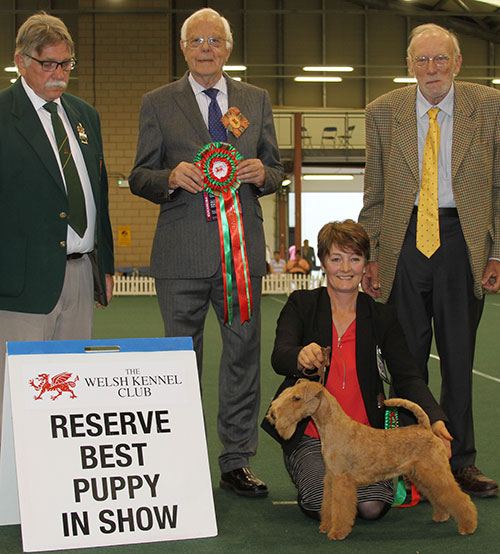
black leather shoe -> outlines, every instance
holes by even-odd
[[[255,476],[249,467],[243,467],[221,474],[220,487],[227,490],[231,490],[240,496],[257,497],[264,497],[268,495],[268,489],[265,483]]]
[[[463,491],[472,496],[480,497],[484,498],[498,495],[498,484],[493,480],[487,477],[475,466],[468,466],[453,470],[453,475]]]

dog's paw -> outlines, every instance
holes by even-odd
[[[330,530],[327,535],[330,540],[342,540],[346,538],[350,533],[351,532],[351,528],[347,529],[330,529]]]
[[[458,526],[458,530],[461,535],[466,535],[471,534],[475,532],[477,528],[477,520],[473,520],[469,521],[461,521]]]
[[[322,533],[328,533],[330,528],[327,524],[322,522],[319,527],[319,531]]]
[[[439,523],[448,521],[450,517],[450,515],[446,510],[442,509],[436,509],[435,507],[433,515],[433,521]]]

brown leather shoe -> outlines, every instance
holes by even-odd
[[[248,466],[243,468],[240,468],[221,474],[220,487],[224,489],[231,490],[240,496],[259,497],[263,497],[268,495],[268,489],[265,483],[255,476]]]
[[[480,497],[484,498],[498,495],[498,483],[487,477],[475,466],[468,466],[453,470],[453,475],[463,491],[472,496]]]

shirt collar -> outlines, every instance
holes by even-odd
[[[195,80],[191,73],[189,73],[188,78],[189,82],[196,97],[197,96],[207,89]],[[227,96],[227,83],[223,74],[217,82],[212,88],[217,88],[219,91]]]
[[[28,84],[22,76],[21,78],[21,82],[25,91],[27,95],[34,107],[36,111],[41,110],[48,101],[38,96]],[[60,106],[58,107],[62,107],[60,98],[58,98],[53,101]]]
[[[420,118],[427,114],[428,110],[431,108],[438,108],[446,114],[446,115],[453,116],[454,100],[454,83],[453,82],[450,90],[442,101],[436,105],[431,105],[428,101],[423,95],[418,86],[417,88],[416,105],[417,117]]]

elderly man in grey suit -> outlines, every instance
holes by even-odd
[[[223,73],[223,66],[232,51],[232,36],[227,20],[212,9],[204,8],[192,14],[182,25],[180,46],[190,69],[180,80],[146,94],[142,102],[137,158],[129,180],[132,192],[161,206],[151,257],[151,274],[155,277],[159,304],[163,317],[166,336],[192,336],[201,378],[203,329],[210,302],[219,320],[223,344],[219,373],[218,433],[223,446],[219,461],[221,476],[220,486],[243,496],[267,496],[267,486],[249,470],[249,458],[255,454],[257,445],[257,422],[260,399],[260,310],[261,280],[265,272],[265,246],[262,211],[258,197],[276,191],[283,178],[269,97],[264,90],[233,80]],[[253,313],[249,321],[241,322],[239,294],[232,294],[234,306],[232,324],[224,323],[226,295],[224,291],[218,215],[214,199],[203,188],[203,174],[193,161],[198,151],[210,142],[230,142],[244,158],[238,165],[239,195],[253,302]],[[248,127],[239,135],[228,132],[222,123],[222,115],[234,106],[248,122]]]
[[[433,330],[440,359],[442,379],[441,404],[449,419],[450,431],[453,436],[451,466],[457,481],[467,493],[482,497],[498,495],[498,484],[476,468],[472,407],[472,372],[476,334],[484,303],[484,292],[497,292],[500,287],[500,91],[482,85],[453,81],[463,61],[455,34],[432,23],[416,27],[411,34],[407,60],[410,73],[416,77],[418,85],[395,90],[376,99],[366,109],[367,157],[365,179],[364,205],[359,218],[371,238],[371,258],[363,282],[365,291],[395,305],[410,347],[424,376],[428,377],[427,363],[430,352]]]

